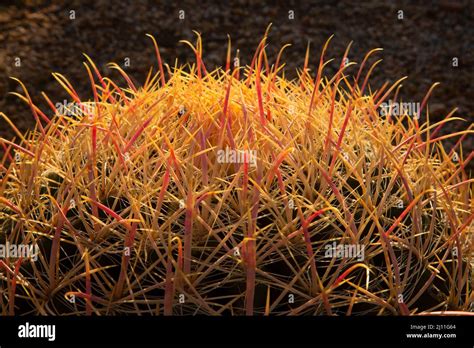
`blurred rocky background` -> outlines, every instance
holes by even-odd
[[[282,45],[292,43],[291,47],[285,51],[283,58],[286,63],[285,75],[296,78],[295,69],[303,65],[307,42],[311,42],[310,68],[314,71],[323,45],[330,35],[335,34],[326,57],[335,57],[336,61],[325,71],[332,76],[349,41],[354,42],[349,56],[350,60],[361,62],[366,52],[380,46],[385,50],[370,62],[383,57],[383,61],[372,75],[371,90],[379,88],[385,81],[394,82],[402,76],[408,76],[408,81],[404,82],[401,94],[405,102],[420,102],[434,81],[441,83],[430,99],[431,119],[440,120],[455,107],[459,108],[457,114],[467,121],[452,123],[445,131],[463,130],[474,121],[474,0],[406,1],[245,1],[138,1],[134,0],[114,1],[90,0],[55,1],[31,0],[15,1],[1,0],[0,5],[0,110],[6,114],[24,131],[34,127],[34,120],[27,106],[7,92],[20,91],[17,83],[7,77],[15,75],[25,83],[35,101],[42,105],[41,91],[46,92],[54,102],[61,102],[68,97],[52,76],[50,72],[61,72],[71,81],[83,100],[92,96],[82,54],[87,53],[105,75],[115,76],[105,65],[112,60],[123,66],[137,83],[143,82],[150,66],[156,66],[153,46],[145,34],[150,32],[157,38],[164,61],[172,65],[177,57],[182,62],[195,59],[189,47],[178,42],[182,39],[195,40],[194,29],[203,35],[205,63],[209,70],[225,63],[227,33],[231,35],[233,52],[239,47],[242,65],[248,64],[268,24],[273,23],[268,42],[271,62]],[[10,138],[14,136],[5,121],[0,120],[0,136]],[[474,137],[470,136],[464,142],[466,153],[474,149]],[[131,66],[124,67],[127,58]]]

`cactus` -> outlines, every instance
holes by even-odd
[[[185,40],[195,53],[196,62],[171,68],[162,62],[157,43],[151,35],[158,62],[157,74],[150,73],[142,86],[136,86],[120,65],[111,64],[123,77],[125,84],[103,76],[87,55],[85,65],[93,96],[83,102],[64,75],[52,74],[69,94],[74,107],[58,107],[44,94],[51,111],[44,111],[35,105],[24,85],[18,80],[25,93],[17,95],[30,105],[37,128],[22,135],[4,113],[0,115],[16,132],[18,139],[0,139],[4,152],[1,162],[0,209],[0,243],[37,245],[37,259],[10,256],[0,259],[1,315],[124,315],[128,314],[179,315],[205,314],[210,315],[410,315],[424,313],[472,312],[472,284],[473,180],[466,168],[474,153],[463,154],[462,139],[473,133],[471,129],[441,136],[443,125],[459,119],[451,113],[438,123],[429,122],[429,91],[416,114],[381,112],[384,102],[396,103],[401,80],[372,92],[367,81],[376,64],[365,66],[378,49],[368,52],[356,74],[349,75],[348,48],[334,77],[324,75],[326,42],[315,74],[307,68],[308,56],[297,80],[287,80],[282,73],[282,48],[271,66],[265,50],[267,35],[263,38],[249,66],[232,65],[230,39],[225,67],[208,72],[202,58],[202,43],[199,34],[195,45]],[[442,141],[453,137],[459,140],[451,150],[444,149]]]

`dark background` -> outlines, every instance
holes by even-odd
[[[296,77],[295,69],[303,65],[307,42],[311,41],[310,67],[314,73],[323,44],[331,34],[335,34],[326,56],[338,58],[325,72],[332,76],[348,43],[354,41],[349,58],[360,63],[367,51],[380,46],[385,50],[371,61],[383,57],[383,61],[372,75],[371,85],[374,90],[386,81],[395,82],[399,77],[408,76],[409,80],[403,83],[402,93],[403,101],[420,102],[433,82],[442,82],[430,99],[431,119],[440,120],[455,107],[459,108],[457,115],[468,121],[450,124],[444,132],[466,129],[474,121],[474,1],[465,0],[441,1],[245,1],[109,1],[93,0],[54,1],[30,0],[16,1],[0,0],[0,110],[9,116],[22,131],[33,128],[34,120],[27,106],[7,92],[20,91],[17,83],[7,77],[12,76],[20,78],[27,86],[32,97],[42,105],[40,92],[45,91],[55,104],[68,97],[52,77],[51,72],[61,72],[72,82],[82,99],[91,98],[91,91],[81,52],[88,53],[104,75],[115,76],[105,65],[112,60],[123,66],[124,58],[129,58],[131,66],[124,69],[138,82],[142,84],[150,66],[156,66],[153,46],[145,34],[151,32],[157,39],[164,61],[173,66],[174,59],[195,61],[189,47],[178,42],[182,39],[196,41],[192,29],[201,32],[204,42],[204,57],[208,70],[225,63],[227,33],[231,35],[233,54],[236,48],[240,49],[241,65],[248,64],[268,24],[273,23],[268,42],[271,63],[275,60],[277,51],[286,43],[293,44],[283,55],[287,77]],[[0,136],[10,138],[14,135],[5,121],[0,120]],[[474,137],[470,136],[464,141],[465,153],[474,149]],[[452,67],[452,57],[459,57],[459,67]],[[185,20],[180,20],[178,16],[180,10],[185,10]],[[21,58],[21,67],[15,67],[15,57]],[[398,20],[398,10],[403,10],[404,20]],[[71,9],[75,11],[75,20],[69,19]],[[294,11],[294,20],[287,18],[290,10]]]

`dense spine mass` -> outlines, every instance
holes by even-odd
[[[472,286],[473,180],[465,169],[473,154],[462,151],[462,138],[472,134],[472,130],[442,136],[443,125],[458,119],[451,113],[441,122],[430,123],[426,97],[413,115],[405,106],[394,112],[401,80],[371,92],[367,80],[374,67],[365,64],[377,50],[369,52],[355,75],[349,75],[348,49],[342,58],[339,71],[331,78],[324,75],[326,43],[317,70],[314,74],[305,65],[296,81],[281,76],[280,54],[272,65],[265,52],[266,36],[261,42],[249,67],[231,66],[230,43],[225,68],[208,71],[203,62],[200,36],[195,45],[187,42],[196,54],[196,63],[172,68],[163,64],[154,38],[159,68],[157,75],[150,74],[142,87],[136,86],[118,64],[111,65],[122,74],[127,87],[102,76],[88,56],[85,65],[94,96],[82,102],[67,79],[58,73],[53,75],[70,95],[72,104],[57,105],[45,96],[51,109],[48,113],[34,105],[26,89],[20,97],[30,104],[37,128],[23,136],[4,114],[0,115],[17,131],[17,140],[0,139],[5,152],[0,163],[0,242],[4,245],[34,245],[36,259],[5,254],[0,260],[0,314],[96,314],[323,315],[377,314],[382,315],[470,312],[474,301]],[[453,136],[460,140],[448,151],[441,142]]]

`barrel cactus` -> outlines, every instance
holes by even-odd
[[[32,245],[36,255],[5,255],[0,260],[1,315],[139,315],[304,315],[408,315],[473,311],[472,285],[473,181],[466,167],[474,153],[463,153],[462,139],[472,134],[470,128],[454,134],[440,134],[444,125],[458,119],[451,114],[437,123],[429,121],[428,94],[415,112],[394,106],[402,105],[398,97],[401,80],[373,91],[367,83],[375,65],[366,64],[377,49],[370,51],[354,74],[347,73],[356,63],[348,61],[348,47],[334,76],[325,76],[327,42],[322,51],[318,69],[314,73],[304,66],[297,80],[289,80],[281,73],[283,48],[273,64],[266,55],[266,34],[248,67],[241,67],[231,55],[230,41],[226,65],[211,72],[204,65],[200,35],[194,45],[189,42],[197,60],[173,68],[163,63],[153,36],[159,68],[137,87],[118,64],[110,64],[124,77],[122,82],[103,76],[88,56],[85,60],[85,77],[91,81],[91,98],[82,101],[64,75],[53,74],[69,94],[72,103],[60,107],[44,94],[50,110],[37,108],[22,82],[23,94],[16,94],[30,105],[37,128],[22,135],[4,113],[2,119],[17,132],[16,139],[1,139],[3,154],[0,164],[0,243],[4,246]],[[456,145],[448,150],[442,143],[447,138],[457,139]]]

